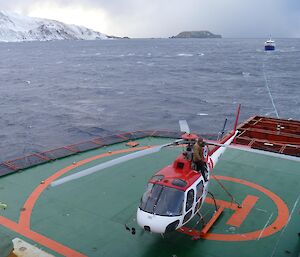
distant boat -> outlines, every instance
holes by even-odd
[[[265,42],[265,51],[274,51],[275,49],[275,43],[271,38]]]

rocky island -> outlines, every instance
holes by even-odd
[[[209,31],[184,31],[175,36],[169,37],[172,38],[222,38],[222,36],[220,35],[214,34]]]

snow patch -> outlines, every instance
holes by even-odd
[[[73,25],[69,25],[58,21],[46,19],[30,17],[18,14],[5,11],[0,11],[0,41],[5,42],[39,41],[62,40],[88,40],[105,39],[109,39],[106,35],[96,31],[87,28],[82,26]]]

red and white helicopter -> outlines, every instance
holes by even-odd
[[[191,134],[186,121],[179,121],[181,131],[185,133],[180,140],[167,144],[157,146],[117,158],[54,181],[51,186],[57,186],[70,181],[86,176],[104,169],[127,161],[158,152],[162,149],[169,146],[181,144],[186,144],[186,150],[176,158],[174,162],[159,171],[149,179],[147,188],[141,199],[140,205],[137,210],[137,224],[146,231],[162,234],[176,230],[182,227],[192,219],[200,210],[208,193],[209,184],[213,169],[227,148],[233,148],[287,159],[288,157],[283,155],[254,149],[230,145],[238,133],[237,128],[240,107],[239,105],[233,130],[217,143],[205,141],[204,154],[207,170],[205,179],[200,172],[194,169],[192,157],[192,147],[198,138],[197,134]],[[209,151],[207,145],[215,145]]]

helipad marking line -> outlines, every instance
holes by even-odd
[[[11,230],[18,232],[19,232],[19,227],[18,223],[15,222],[7,218],[0,215],[0,224],[10,229]]]
[[[59,243],[30,229],[30,220],[33,208],[36,202],[43,191],[49,186],[51,182],[58,178],[67,172],[75,168],[92,161],[98,159],[112,155],[117,154],[130,152],[139,150],[143,150],[149,148],[149,146],[143,146],[145,147],[134,148],[119,150],[102,154],[85,159],[78,162],[74,164],[68,166],[60,170],[45,180],[44,183],[36,187],[36,188],[27,199],[22,209],[25,210],[20,213],[19,223],[17,223],[0,215],[0,224],[11,230],[16,232],[56,252],[65,256],[80,257],[88,257]]]
[[[251,210],[254,206],[258,199],[258,197],[250,195],[247,195],[242,204],[243,208],[238,208],[238,205],[232,202],[228,202],[223,200],[220,200],[216,199],[216,202],[217,206],[221,206],[228,209],[234,210],[235,212],[230,218],[227,222],[228,225],[239,227],[243,222],[248,215]],[[209,204],[214,204],[214,202],[212,198],[207,197],[204,201]]]
[[[217,176],[217,179],[230,181],[238,183],[254,188],[268,196],[275,204],[278,212],[277,217],[274,222],[267,227],[262,234],[261,237],[265,237],[273,234],[281,230],[286,224],[288,220],[289,215],[289,211],[285,203],[276,194],[265,188],[257,184],[244,180],[236,178],[224,176]],[[260,234],[261,230],[257,230],[251,232],[240,234],[226,234],[208,233],[205,237],[205,239],[224,241],[240,241],[255,240]]]
[[[223,200],[215,199],[217,207],[218,206],[223,206],[225,208],[233,210],[237,210],[238,209],[238,205],[232,202],[225,201]],[[208,197],[206,197],[205,200],[206,203],[214,205],[214,200],[212,198]]]
[[[124,153],[138,150],[142,150],[148,148],[147,146],[131,149],[118,150],[110,153],[105,153],[97,156],[91,157],[68,166],[57,172],[44,181],[46,182],[38,186],[32,193],[27,200],[24,205],[25,210],[21,213],[19,221],[19,226],[25,231],[34,233],[36,235],[40,235],[35,232],[30,230],[30,219],[33,208],[36,202],[40,195],[47,187],[53,181],[67,172],[74,168],[82,165],[97,159],[108,156],[113,154]],[[216,177],[222,180],[227,180],[243,184],[247,186],[253,187],[262,192],[272,199],[276,205],[278,210],[278,216],[276,220],[270,225],[266,229],[262,234],[262,237],[264,237],[275,233],[284,227],[289,217],[289,212],[287,207],[285,204],[277,195],[261,186],[244,180],[223,176],[218,176]],[[223,234],[218,234],[208,233],[205,237],[205,239],[225,241],[244,241],[256,239],[261,231],[261,230],[245,233],[242,236],[238,234],[233,235]],[[54,242],[58,244],[57,242],[41,235],[40,237],[33,240],[55,251],[55,250],[51,248],[51,245],[44,245],[44,243]],[[0,224],[6,223],[0,220]],[[42,239],[44,238],[49,240],[48,242]],[[16,229],[11,229],[13,230],[19,233]],[[70,256],[76,256],[75,254]],[[83,254],[78,256],[84,256]],[[59,251],[56,252],[60,253]]]
[[[45,180],[44,183],[39,185],[31,194],[26,201],[23,207],[25,211],[21,212],[19,220],[19,224],[25,228],[29,229],[30,227],[30,220],[33,208],[36,202],[43,191],[55,180],[66,173],[75,168],[95,160],[105,157],[117,154],[125,153],[139,150],[143,150],[148,148],[150,147],[145,146],[144,147],[134,148],[119,150],[113,152],[101,154],[96,156],[90,157],[86,159],[79,161],[64,168],[60,170]]]
[[[273,216],[273,212],[272,212],[264,226],[263,229],[262,229],[260,234],[258,238],[256,239],[259,240],[260,240],[261,236],[263,233],[265,229],[269,223],[271,219]]]
[[[240,227],[258,200],[258,198],[257,196],[247,195],[245,199],[243,200],[242,204],[242,208],[239,208],[235,211],[227,222],[226,224],[237,227]]]
[[[297,205],[300,198],[300,194],[299,194],[297,199],[294,204],[293,208],[290,214],[288,221],[285,226],[283,230],[282,230],[278,239],[275,246],[273,251],[271,257],[273,257],[275,253],[278,246],[280,240],[287,227],[288,223],[289,223],[293,213]]]
[[[39,243],[40,244],[64,256],[81,257],[87,257],[87,256],[80,253],[57,242],[42,235],[31,230],[25,229],[17,223],[6,218],[2,216],[0,216],[0,224],[5,227],[19,234]]]
[[[273,223],[263,229],[255,230],[257,231],[248,232],[241,234],[231,234],[211,233],[207,233],[203,238],[205,239],[221,241],[243,241],[254,240],[260,237],[266,237],[271,235],[281,230],[286,225],[289,218],[289,212],[288,208],[284,202],[276,194],[265,188],[257,184],[244,180],[236,178],[224,176],[216,176],[218,179],[223,180],[231,181],[237,183],[253,188],[263,193],[273,201],[277,208],[277,216]],[[229,209],[238,208],[235,204],[222,201],[216,199],[217,205],[225,206],[225,208],[231,208]],[[192,228],[182,232],[191,236],[199,236],[199,231]],[[212,199],[207,199],[207,203],[213,203]]]

